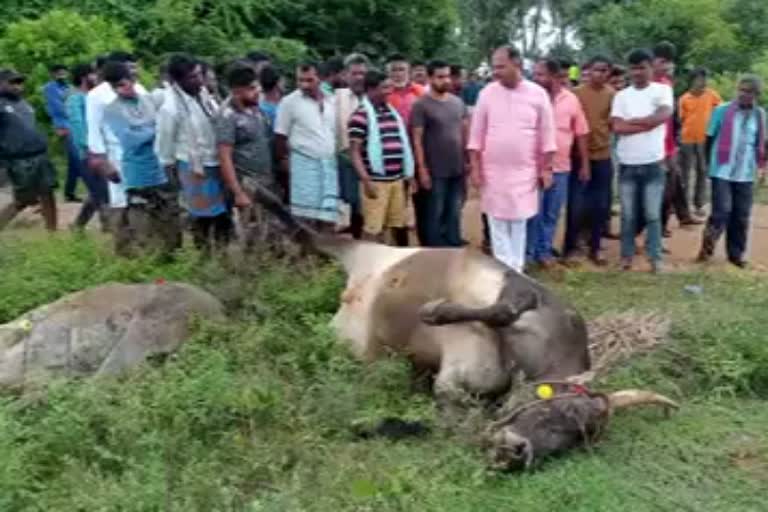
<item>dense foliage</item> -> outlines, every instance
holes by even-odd
[[[0,38],[0,67],[9,66],[28,76],[28,95],[36,107],[42,108],[40,87],[49,79],[48,67],[52,64],[63,64],[69,67],[85,61],[91,61],[97,56],[113,49],[131,50],[133,47],[122,26],[102,16],[80,15],[72,11],[52,10],[37,18],[23,19],[8,25]]]
[[[16,18],[37,17],[53,8],[66,8],[85,14],[97,14],[118,22],[125,27],[137,50],[143,57],[150,58],[176,51],[186,51],[205,56],[225,56],[248,49],[258,49],[258,39],[277,37],[300,41],[323,57],[363,49],[375,57],[397,50],[413,55],[428,55],[437,52],[447,41],[455,24],[455,8],[452,0],[413,0],[405,3],[397,0],[9,0],[2,0],[5,12]]]

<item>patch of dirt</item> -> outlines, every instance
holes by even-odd
[[[670,253],[664,255],[665,268],[670,271],[687,271],[712,268],[731,267],[726,261],[725,252],[725,236],[720,242],[712,262],[707,264],[700,264],[695,261],[701,246],[703,226],[678,227],[674,216],[671,222],[672,237],[664,240],[664,246]],[[753,208],[752,226],[749,235],[749,245],[746,257],[750,264],[750,269],[760,271],[768,271],[768,205],[755,204]],[[465,205],[463,216],[463,227],[466,239],[475,247],[480,247],[483,239],[480,203],[476,193],[471,193]],[[607,267],[598,267],[586,262],[582,263],[581,268],[591,270],[618,270],[620,258],[619,241],[603,239],[604,254],[612,264]],[[639,253],[635,260],[635,271],[648,271],[650,266],[642,255],[643,237],[638,237],[637,244]],[[564,235],[564,210],[556,234],[556,247],[561,247]],[[614,233],[619,233],[620,218],[616,215],[612,220],[612,229]]]
[[[749,475],[751,477],[759,480],[768,482],[768,452],[764,447],[760,447],[756,440],[746,436],[744,436],[735,448],[728,453],[728,457],[730,464]]]
[[[664,240],[664,245],[671,253],[665,255],[666,268],[671,271],[687,271],[705,268],[729,267],[726,261],[724,251],[725,239],[719,245],[713,262],[705,265],[694,262],[700,248],[703,226],[689,227],[678,227],[673,219],[672,237]],[[755,203],[750,234],[750,244],[747,255],[751,270],[768,271],[768,205]],[[474,247],[481,247],[483,239],[480,202],[476,191],[471,191],[465,205],[463,213],[463,224],[464,236]],[[34,208],[28,208],[17,216],[6,229],[11,230],[43,230],[42,218]],[[81,203],[66,203],[58,196],[59,230],[67,230],[76,217],[81,207]],[[603,244],[605,255],[612,264],[606,269],[617,269],[619,264],[619,241],[604,239]],[[0,187],[0,209],[11,202],[10,189]],[[556,247],[561,247],[564,234],[564,211],[556,235]],[[640,253],[637,258],[635,267],[637,271],[647,271],[650,267]],[[606,270],[584,261],[580,267],[587,270]],[[94,218],[88,225],[88,230],[99,229],[99,218]],[[612,217],[613,232],[619,233],[619,217]],[[643,237],[637,239],[639,252],[642,253]],[[416,243],[415,232],[411,242]]]

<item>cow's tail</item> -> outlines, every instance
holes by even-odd
[[[254,199],[281,222],[290,233],[290,236],[306,250],[316,253],[332,257],[339,260],[343,260],[343,255],[352,248],[356,241],[343,238],[335,235],[321,234],[292,215],[288,209],[277,195],[261,185],[255,185],[254,190]]]

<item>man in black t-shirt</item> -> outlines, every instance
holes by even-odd
[[[0,73],[0,167],[5,168],[13,189],[13,202],[0,211],[0,229],[4,228],[19,212],[32,205],[39,204],[48,231],[55,231],[57,222],[54,190],[57,186],[56,173],[47,155],[47,143],[36,127],[34,108],[22,97],[25,77],[11,70],[3,69]]]

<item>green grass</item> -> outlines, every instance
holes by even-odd
[[[616,416],[606,437],[592,452],[576,452],[527,475],[501,475],[485,471],[481,452],[461,438],[439,430],[426,440],[397,443],[353,440],[349,425],[393,415],[437,422],[431,398],[411,392],[406,364],[392,360],[365,367],[353,360],[334,340],[326,325],[335,308],[343,279],[333,267],[284,268],[275,263],[254,263],[236,272],[200,262],[190,253],[173,264],[162,265],[150,260],[117,260],[99,242],[62,236],[52,240],[0,241],[0,322],[72,290],[111,280],[145,282],[159,278],[188,280],[223,294],[237,307],[228,323],[201,323],[184,349],[164,364],[151,363],[120,379],[54,384],[45,400],[23,409],[9,396],[0,405],[0,511],[442,511],[519,510],[529,512],[704,511],[745,512],[766,510],[765,490],[768,485],[768,408],[762,400],[768,395],[768,328],[763,316],[768,309],[768,284],[760,275],[729,272],[662,276],[572,273],[551,284],[570,299],[588,316],[631,308],[663,311],[674,319],[670,349],[661,349],[613,372],[601,387],[645,386],[667,393],[682,402],[683,408],[667,421],[656,411],[635,410]],[[690,295],[682,289],[689,283],[703,286],[702,295]]]

